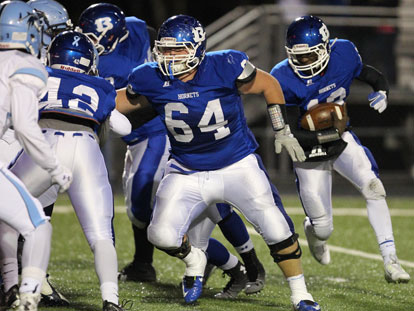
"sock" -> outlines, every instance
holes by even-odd
[[[117,283],[109,282],[104,282],[106,283],[102,283],[100,287],[102,298],[103,301],[107,300],[105,301],[111,302],[117,305],[118,305],[119,301],[118,291],[118,287]]]
[[[388,208],[385,198],[380,200],[367,200],[367,207],[368,217],[369,221],[375,232],[380,251],[383,258],[384,263],[388,262],[391,255],[395,255],[396,251],[393,234],[391,219]]]
[[[226,264],[230,258],[230,254],[228,250],[220,242],[213,238],[211,238],[210,237],[208,246],[206,251],[208,259],[208,262],[215,265],[215,266],[220,267]]]
[[[250,238],[245,225],[240,217],[236,212],[232,212],[229,216],[219,222],[218,224],[222,232],[225,237],[236,249],[238,253],[250,250],[247,248],[251,247],[250,249],[253,247],[251,241],[249,242]]]
[[[305,279],[303,274],[300,274],[300,275],[289,277],[286,279],[288,283],[291,290],[291,300],[294,305],[296,305],[302,300],[309,300],[314,301],[312,296],[309,292],[308,294],[307,288],[305,283]]]
[[[134,262],[140,262],[151,263],[153,262],[153,258],[154,246],[148,241],[147,236],[147,227],[143,229],[138,228],[134,225],[132,225],[134,236],[135,247]]]

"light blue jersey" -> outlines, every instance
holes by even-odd
[[[183,82],[178,79],[170,80],[159,71],[157,63],[147,63],[137,67],[129,77],[129,83],[133,91],[146,97],[152,104],[164,122],[167,128],[172,150],[172,155],[177,161],[194,170],[216,170],[232,164],[252,153],[257,149],[258,145],[253,135],[247,126],[242,103],[236,84],[237,79],[243,70],[243,66],[248,58],[244,53],[232,50],[207,53],[194,78],[188,82]]]

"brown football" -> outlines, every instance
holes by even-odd
[[[316,105],[306,112],[302,117],[300,124],[302,128],[307,130],[314,131],[319,130],[326,129],[333,126],[333,121],[332,112],[337,114],[338,119],[342,119],[344,116],[344,105],[340,105],[335,103],[322,103]]]

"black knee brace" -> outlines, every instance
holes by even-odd
[[[166,249],[158,248],[161,250],[168,254],[168,255],[176,257],[180,259],[182,259],[186,257],[190,252],[191,250],[191,246],[189,241],[187,237],[184,242],[184,238],[180,248],[170,249]]]
[[[269,245],[270,253],[276,263],[291,259],[298,259],[302,256],[302,251],[298,242],[298,246],[295,250],[288,254],[279,254],[278,252],[294,244],[298,239],[299,235],[296,233],[287,239],[279,243],[273,245]]]

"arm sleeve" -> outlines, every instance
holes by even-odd
[[[389,89],[389,85],[387,80],[383,74],[375,68],[369,65],[363,64],[363,67],[360,74],[357,78],[359,80],[367,83],[368,84],[372,87],[374,91],[386,91],[388,97]]]
[[[298,122],[300,115],[299,107],[295,106],[286,106],[286,110],[288,123],[290,127],[291,131],[298,141],[301,146],[305,149],[309,149],[314,146],[319,144],[317,137],[317,131],[310,131],[304,130],[299,128]]]
[[[117,135],[121,137],[124,136],[129,135],[131,132],[131,124],[127,118],[117,110],[115,108],[111,113],[109,121],[110,130]]]
[[[44,169],[50,172],[58,167],[58,162],[54,152],[49,144],[45,139],[38,124],[38,99],[37,95],[41,94],[41,90],[44,86],[44,81],[37,77],[26,74],[16,74],[10,79],[11,93],[11,101],[12,121],[16,137],[25,150],[33,159],[36,163]]]

